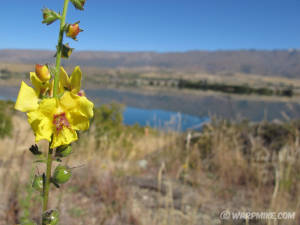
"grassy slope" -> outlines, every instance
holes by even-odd
[[[71,182],[62,186],[63,194],[54,188],[51,192],[52,197],[51,206],[61,208],[61,223],[66,225],[77,224],[147,224],[179,224],[232,224],[233,221],[219,221],[219,214],[223,209],[251,211],[297,211],[297,220],[280,220],[278,224],[296,224],[299,219],[299,171],[299,124],[292,121],[284,124],[272,124],[264,123],[253,125],[244,122],[234,123],[215,120],[205,128],[202,133],[180,134],[172,132],[162,133],[146,128],[128,127],[105,120],[98,113],[91,131],[81,135],[81,141],[74,145],[75,153],[65,162],[71,166],[85,165],[81,168],[74,169]],[[40,203],[37,193],[32,193],[28,183],[33,158],[27,149],[35,140],[23,116],[16,114],[13,119],[15,127],[12,138],[6,138],[0,141],[1,166],[0,183],[1,206],[0,211],[0,224],[13,225],[29,210],[33,219],[38,219]],[[43,166],[38,166],[35,171],[43,172]],[[261,220],[256,224],[266,224],[268,220]],[[34,201],[25,200],[30,195],[34,197]],[[46,147],[46,143],[41,143],[41,147]],[[106,113],[111,112],[106,108]]]

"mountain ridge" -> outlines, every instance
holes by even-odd
[[[211,74],[230,73],[257,74],[267,76],[279,76],[291,78],[300,78],[300,51],[295,49],[289,50],[216,50],[218,51],[195,50],[183,52],[165,52],[143,51],[134,52],[102,51],[74,51],[69,60],[64,60],[63,65],[76,65],[106,68],[132,68],[151,67],[163,69],[169,69],[189,71],[196,71],[205,72]],[[46,50],[13,49],[0,49],[0,62],[30,64],[54,62],[54,51]]]

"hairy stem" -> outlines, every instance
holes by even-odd
[[[59,74],[61,62],[62,49],[64,32],[65,22],[68,6],[69,0],[65,0],[64,3],[63,12],[61,17],[60,26],[57,49],[56,60],[56,67],[54,79],[53,96],[58,99],[58,92]],[[44,185],[43,196],[43,212],[45,212],[48,208],[48,203],[50,186],[51,176],[52,163],[53,159],[53,149],[50,148],[52,140],[49,144],[49,149],[47,158],[46,177]]]

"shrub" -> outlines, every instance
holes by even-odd
[[[113,104],[107,104],[99,106],[101,107],[95,108],[94,114],[95,112],[95,114],[93,122],[95,126],[95,134],[97,141],[97,145],[101,144],[100,143],[100,139],[105,136],[111,140],[114,140],[120,137],[122,131],[123,121],[123,106],[119,104],[115,103],[111,103]]]

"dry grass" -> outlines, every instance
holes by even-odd
[[[73,169],[73,176],[70,182],[62,186],[61,191],[53,187],[51,191],[51,207],[60,209],[61,225],[86,224],[93,225],[104,224],[163,225],[172,224],[176,225],[221,224],[246,224],[244,220],[232,221],[219,220],[219,213],[225,209],[243,211],[287,211],[298,212],[295,220],[261,221],[250,221],[249,224],[300,224],[300,207],[299,156],[299,127],[293,122],[270,129],[267,124],[253,125],[241,123],[233,124],[223,121],[214,121],[205,128],[202,133],[181,134],[174,132],[150,132],[146,128],[142,134],[137,135],[128,131],[112,142],[108,137],[102,136],[101,145],[97,146],[93,127],[90,132],[81,134],[81,141],[73,146],[75,151],[65,162],[72,167],[83,165],[83,167]],[[41,204],[39,194],[31,191],[30,184],[30,171],[43,173],[43,165],[32,166],[32,156],[27,149],[33,142],[33,136],[24,118],[17,115],[14,118],[15,129],[12,139],[0,140],[0,173],[0,225],[12,225],[20,223],[20,219],[30,213],[30,218],[38,221]],[[280,128],[282,132],[276,133]],[[43,142],[41,146],[47,146]]]

